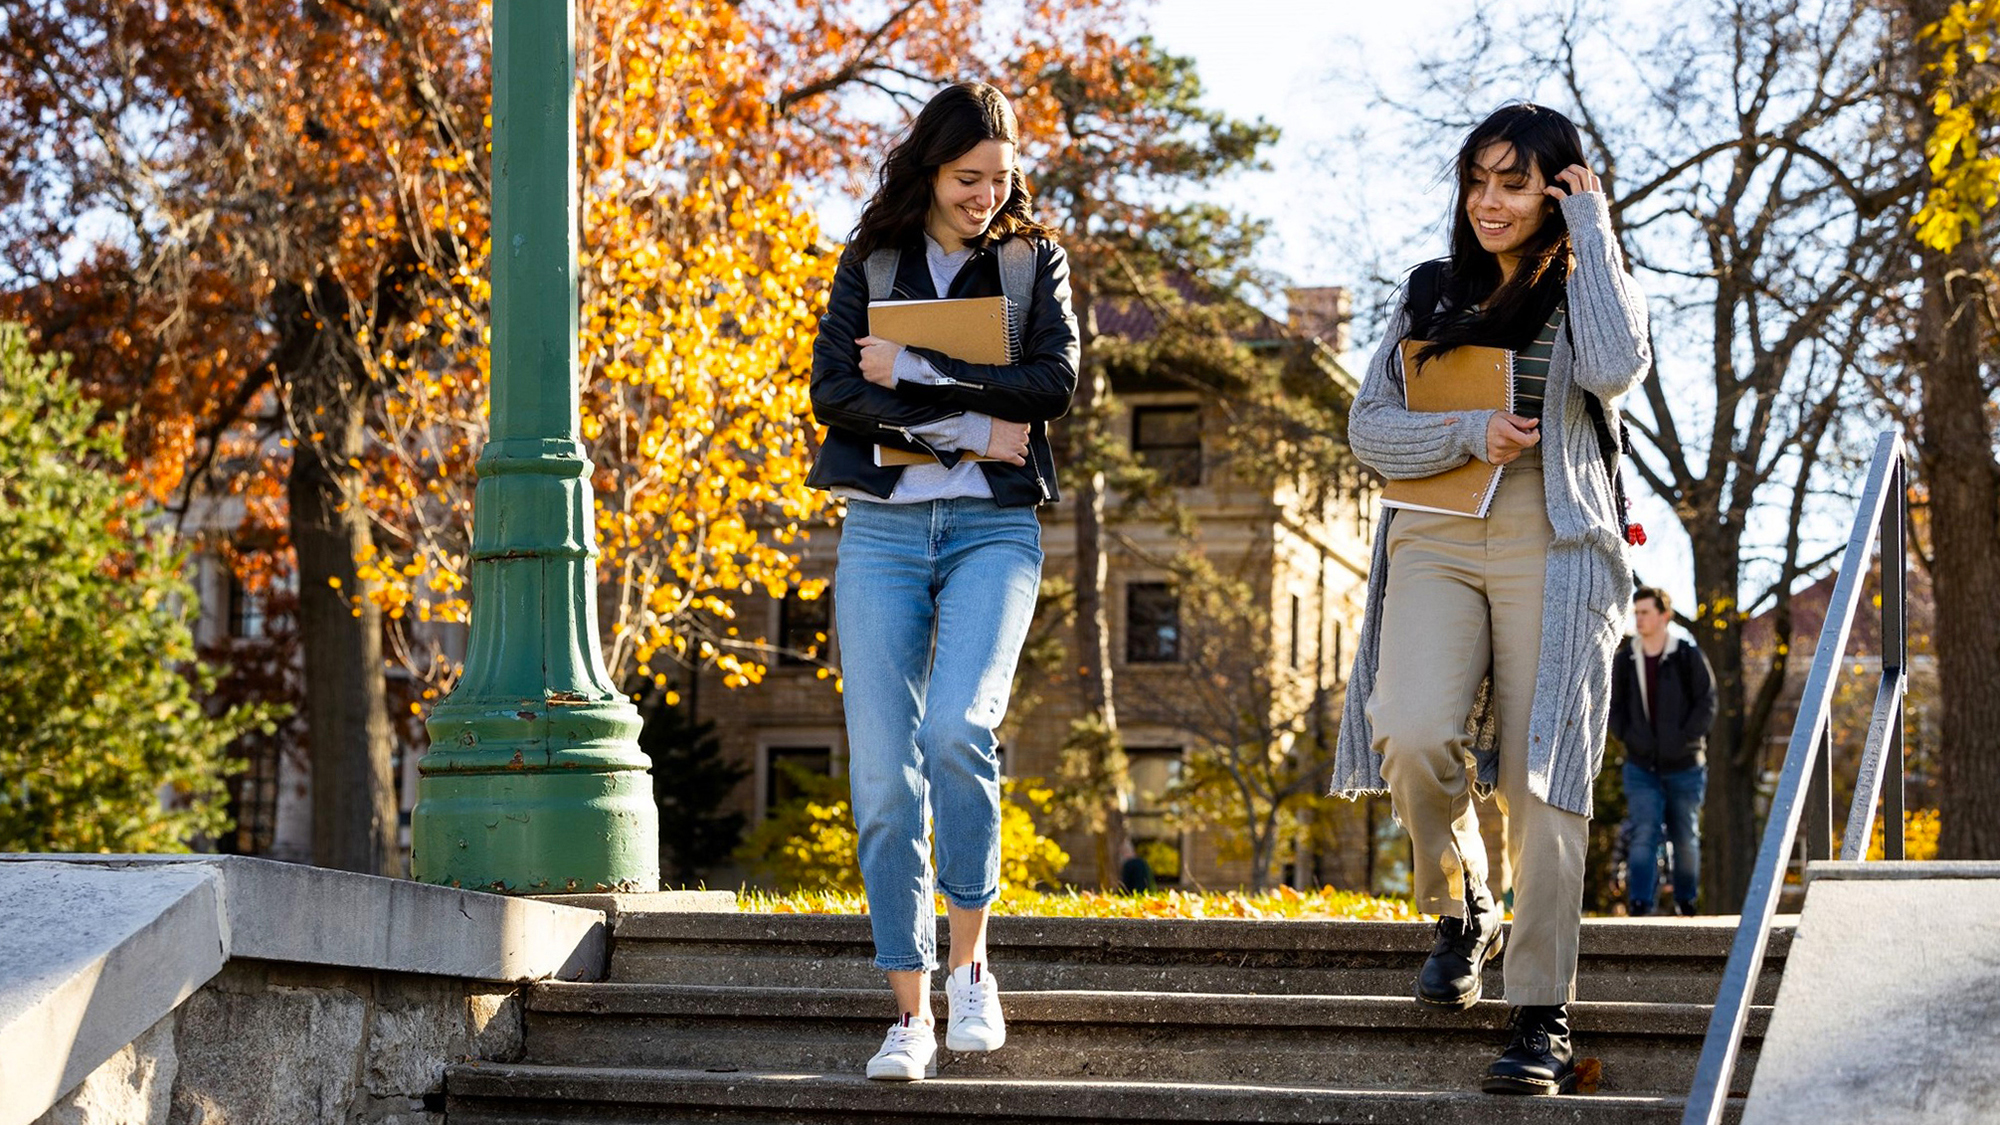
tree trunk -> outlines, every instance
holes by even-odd
[[[358,501],[366,383],[348,356],[339,313],[324,306],[337,300],[324,285],[318,294],[279,301],[281,320],[300,345],[286,350],[297,362],[280,374],[289,396],[296,445],[287,483],[291,537],[298,567],[300,640],[304,659],[305,709],[311,752],[314,865],[391,877],[403,875],[391,764],[391,739],[387,715],[380,611],[365,597],[356,562],[373,546],[365,509]]]
[[[1740,586],[1738,537],[1723,527],[1696,537],[1693,546],[1697,596],[1700,606],[1693,631],[1713,670],[1717,709],[1710,731],[1707,758],[1709,774],[1702,822],[1702,897],[1709,912],[1728,913],[1739,909],[1748,889],[1758,847],[1755,799],[1762,765],[1762,737],[1746,730],[1746,683],[1740,614],[1735,597]]]
[[[1940,858],[2000,860],[2000,726],[2000,597],[2000,465],[1995,465],[1991,410],[1981,382],[1978,258],[1970,239],[1950,254],[1924,253],[1920,336],[1936,350],[1923,359],[1917,440],[1930,507],[1929,517],[1940,699]]]
[[[1940,858],[2000,860],[2000,750],[2000,573],[2000,464],[1996,464],[1993,405],[1981,381],[1981,343],[1995,325],[1980,322],[1987,246],[1974,230],[1953,251],[1942,252],[1911,242],[1918,258],[1922,288],[1914,346],[1919,382],[1915,443],[1919,462],[1917,476],[1929,495],[1930,573],[1936,614],[1933,638],[1938,663],[1940,706]],[[1939,42],[1911,35],[1917,65],[1912,74],[1917,104],[1928,105],[1933,78],[1925,68],[1938,60]],[[1945,16],[1949,0],[1908,0],[1912,31]],[[1924,116],[1924,130],[1913,135],[1908,158],[1915,167],[1925,158],[1921,146],[1932,122]]]
[[[1074,503],[1075,549],[1076,654],[1083,720],[1099,720],[1106,735],[1105,757],[1094,770],[1104,790],[1103,827],[1095,844],[1099,884],[1108,887],[1115,883],[1128,836],[1119,796],[1129,788],[1116,716],[1111,636],[1107,603],[1108,559],[1103,542],[1106,478],[1099,451],[1106,432],[1104,415],[1109,405],[1108,380],[1101,364],[1092,361],[1090,346],[1095,336],[1093,291],[1084,270],[1073,272],[1073,298],[1082,352],[1078,397],[1073,410],[1078,440],[1071,442],[1073,456],[1081,456],[1083,472],[1078,474]]]

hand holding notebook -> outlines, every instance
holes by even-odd
[[[1010,303],[1004,296],[931,300],[876,301],[869,305],[869,335],[910,347],[929,349],[969,363],[1004,364],[1016,362]],[[878,444],[874,454],[878,466],[935,463],[930,455]],[[974,460],[992,460],[981,451],[966,451],[963,457]]]
[[[1502,348],[1463,345],[1419,365],[1417,356],[1427,342],[1407,339],[1402,345],[1406,407],[1413,411],[1436,413],[1471,410],[1501,410],[1511,413],[1514,406],[1513,352]],[[1502,473],[1501,467],[1475,458],[1453,469],[1428,477],[1387,482],[1381,497],[1384,506],[1483,518],[1487,514]]]

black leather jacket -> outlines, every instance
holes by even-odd
[[[1045,425],[1068,411],[1077,381],[1080,339],[1070,305],[1069,268],[1064,250],[1053,242],[1036,238],[1035,284],[1022,335],[1021,363],[1006,365],[971,364],[928,349],[914,349],[948,381],[937,384],[900,383],[892,390],[867,381],[861,373],[858,339],[867,335],[867,284],[862,262],[847,255],[837,268],[814,345],[811,396],[814,416],[829,432],[807,480],[814,487],[848,486],[888,499],[903,467],[875,465],[873,447],[876,443],[930,453],[948,467],[956,464],[962,453],[933,451],[908,429],[971,411],[1031,426],[1028,465],[1018,466],[998,461],[979,462],[997,504],[1010,507],[1030,506],[1058,499],[1054,464]],[[996,244],[976,248],[943,296],[952,298],[1002,295]],[[892,295],[896,300],[937,298],[921,239],[901,254]]]

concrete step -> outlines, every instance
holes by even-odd
[[[944,1073],[985,1078],[1041,1078],[1325,1085],[1351,1089],[1470,1090],[1504,1045],[1508,1008],[1488,1000],[1466,1013],[1437,1013],[1405,998],[1226,995],[1149,992],[1011,991],[1002,994],[1010,1034],[1006,1048],[987,1054],[943,1054]],[[554,1065],[662,1066],[695,1069],[741,1066],[813,1073],[858,1074],[879,1045],[894,1006],[886,989],[827,989],[549,983],[534,987],[528,1002],[525,1060]],[[1601,1060],[1603,1092],[1678,1096],[1690,1087],[1709,1010],[1699,1005],[1584,1002],[1572,1007],[1579,1054]],[[1757,1009],[1748,1028],[1738,1082],[1747,1092],[1767,1012]]]
[[[1095,919],[1002,917],[991,921],[988,957],[1009,989],[1381,996],[1407,996],[1432,940],[1431,923],[1207,919]],[[630,913],[620,918],[613,937],[610,980],[637,983],[869,988],[881,986],[866,916]],[[1735,929],[1734,916],[1685,919],[1587,919],[1582,926],[1578,993],[1584,1000],[1712,1004]],[[1795,921],[1787,917],[1774,930],[1756,997],[1759,1004],[1773,1002]],[[1496,962],[1486,982],[1488,996],[1501,996],[1501,974]],[[937,947],[948,948],[948,934],[940,923]]]
[[[913,1084],[870,1082],[850,1072],[820,1074],[769,1070],[718,1073],[703,1070],[469,1063],[447,1069],[447,1116],[452,1125],[664,1125],[723,1122],[739,1125],[905,1125],[960,1120],[986,1125],[1118,1122],[1244,1122],[1397,1125],[1672,1125],[1680,1120],[1683,1105],[1679,1097],[1575,1096],[1556,1098],[1495,1097],[1467,1091],[1412,1093],[1307,1086],[944,1077]],[[1732,1105],[1725,1120],[1734,1123],[1740,1107]]]

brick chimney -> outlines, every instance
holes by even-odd
[[[1335,286],[1287,288],[1286,293],[1288,304],[1287,328],[1292,335],[1307,338],[1317,338],[1336,353],[1343,353],[1348,349],[1351,311],[1351,297],[1347,288]]]

